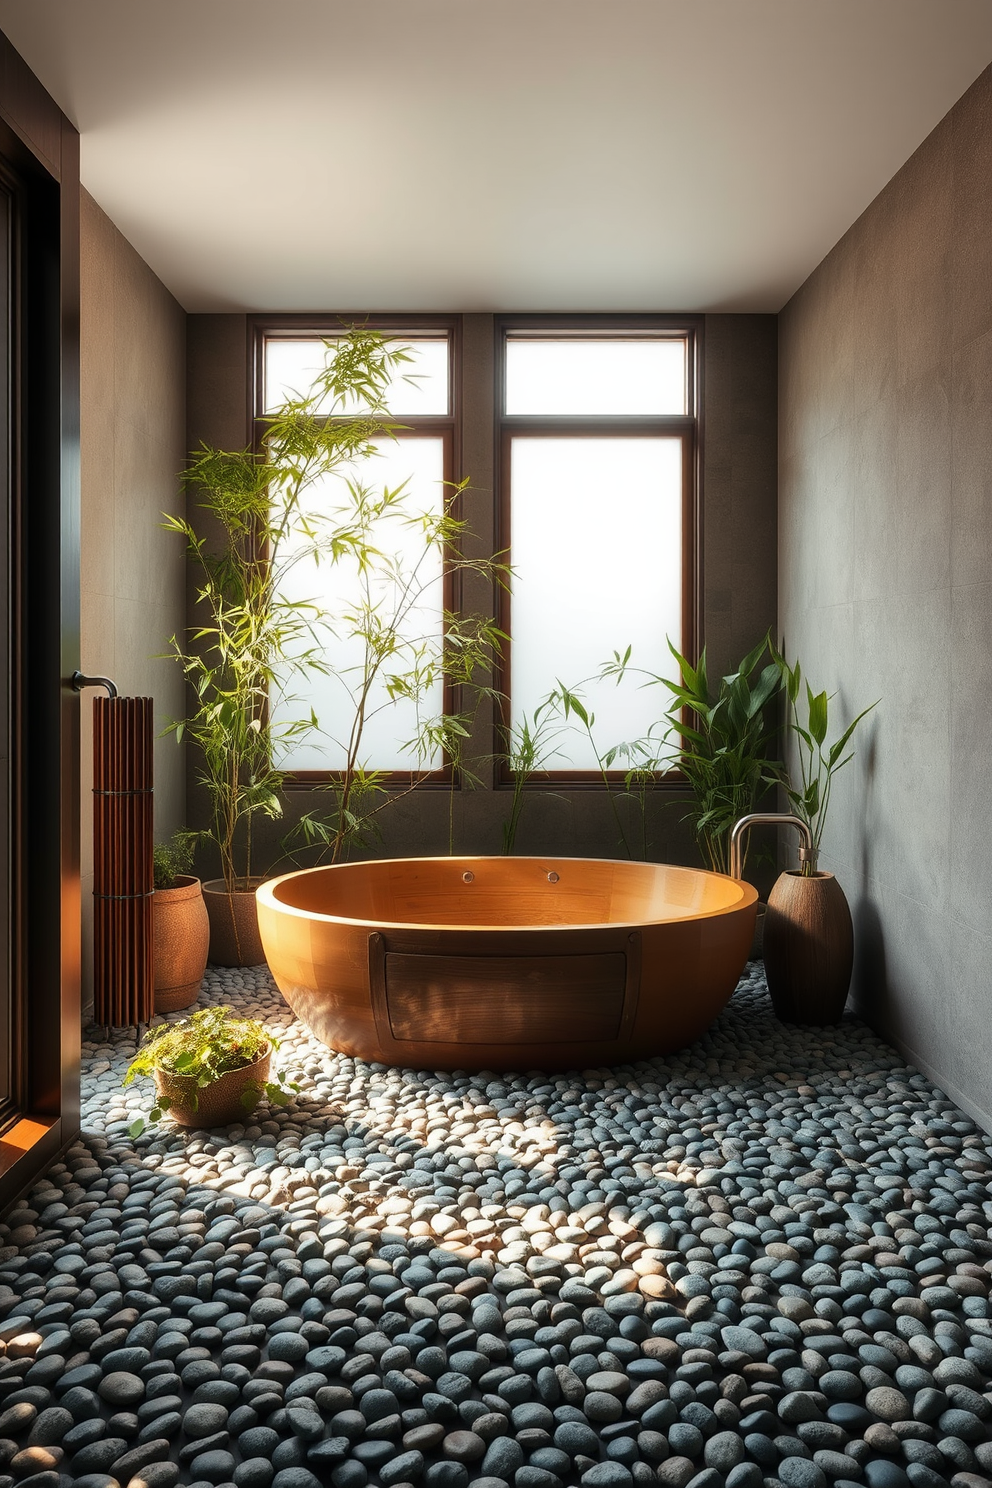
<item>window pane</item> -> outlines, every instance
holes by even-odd
[[[272,697],[272,722],[279,728],[307,715],[312,704],[322,733],[291,741],[275,761],[280,769],[336,771],[344,766],[361,691],[367,647],[375,647],[382,632],[365,624],[371,606],[379,606],[378,624],[395,632],[395,648],[385,661],[365,704],[366,722],[357,761],[364,769],[399,770],[437,769],[442,762],[435,751],[418,758],[416,748],[407,746],[424,722],[441,715],[444,688],[439,678],[428,686],[418,702],[407,698],[390,699],[388,678],[409,672],[416,663],[439,659],[443,637],[443,561],[436,546],[426,549],[419,514],[439,515],[443,510],[444,446],[440,438],[410,438],[380,443],[378,458],[347,473],[376,493],[408,481],[404,498],[374,525],[367,538],[380,554],[363,577],[352,558],[316,565],[307,558],[292,568],[279,586],[282,597],[313,601],[330,614],[330,632],[321,632],[329,675],[309,677],[305,697],[300,696],[300,679],[293,679],[287,690],[297,697]],[[313,509],[339,513],[345,526],[355,510],[342,475],[310,489],[309,502]]]
[[[388,406],[390,413],[410,417],[422,415],[445,415],[449,412],[448,337],[424,339],[391,338],[396,349],[403,349],[411,359],[397,368],[389,389]],[[265,410],[270,413],[283,399],[305,393],[326,363],[325,340],[333,341],[333,335],[325,338],[312,337],[296,340],[270,339],[265,342]],[[356,401],[345,408],[344,412],[360,412],[364,406]]]
[[[508,337],[506,344],[505,410],[507,415],[669,415],[686,413],[686,345],[682,339],[581,340],[572,338],[548,340]]]
[[[588,681],[614,653],[633,646],[632,663],[653,673],[673,677],[676,669],[666,642],[666,634],[678,645],[681,637],[681,442],[674,438],[590,438],[516,437],[511,443],[511,559],[514,571],[511,607],[511,666],[512,722],[518,726],[559,683],[579,692],[596,716],[594,733],[599,751],[642,737],[664,712],[669,692],[661,686],[639,687],[635,676],[621,684]],[[553,770],[596,768],[596,758],[587,740],[570,731],[557,742],[561,752],[544,766]]]

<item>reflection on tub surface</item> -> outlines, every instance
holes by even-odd
[[[290,874],[265,884],[258,891],[259,924],[270,969],[287,1001],[326,1044],[350,1055],[406,1066],[469,1070],[598,1066],[670,1052],[701,1035],[736,987],[751,942],[757,896],[752,887],[724,876],[673,866],[585,859],[453,857],[372,861]]]

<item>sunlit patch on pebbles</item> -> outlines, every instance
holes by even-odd
[[[976,1488],[992,1479],[992,1257],[989,1143],[947,1098],[854,1019],[828,1030],[788,1029],[774,1020],[755,964],[721,1018],[703,1041],[678,1056],[615,1069],[497,1075],[394,1070],[330,1054],[293,1019],[263,969],[209,972],[202,999],[264,1017],[300,1095],[225,1131],[127,1133],[145,1094],[119,1085],[134,1043],[127,1033],[85,1044],[84,1137],[0,1226],[0,1488],[22,1481],[145,1488],[216,1484],[247,1488],[508,1488],[615,1488],[659,1482],[670,1488]]]

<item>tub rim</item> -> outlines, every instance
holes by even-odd
[[[312,922],[376,930],[445,933],[529,932],[541,934],[570,931],[635,930],[718,918],[747,908],[758,901],[758,891],[749,882],[707,869],[667,863],[644,863],[638,860],[534,855],[463,854],[443,855],[412,855],[405,857],[360,859],[352,863],[326,865],[294,870],[267,880],[256,888],[256,898],[274,913],[283,913]],[[535,924],[438,923],[433,921],[392,921],[381,918],[365,919],[307,910],[275,898],[275,891],[281,884],[298,877],[376,864],[385,867],[395,864],[417,862],[471,863],[512,861],[547,864],[550,871],[556,864],[592,862],[625,867],[674,868],[679,871],[721,880],[738,888],[740,896],[737,901],[715,909],[657,919],[605,920]]]

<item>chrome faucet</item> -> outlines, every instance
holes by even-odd
[[[751,813],[738,820],[733,827],[730,840],[729,867],[730,877],[741,879],[743,854],[742,843],[743,834],[755,825],[764,824],[796,826],[802,840],[799,850],[799,861],[801,866],[815,861],[815,852],[811,832],[807,823],[794,814],[780,813]]]

